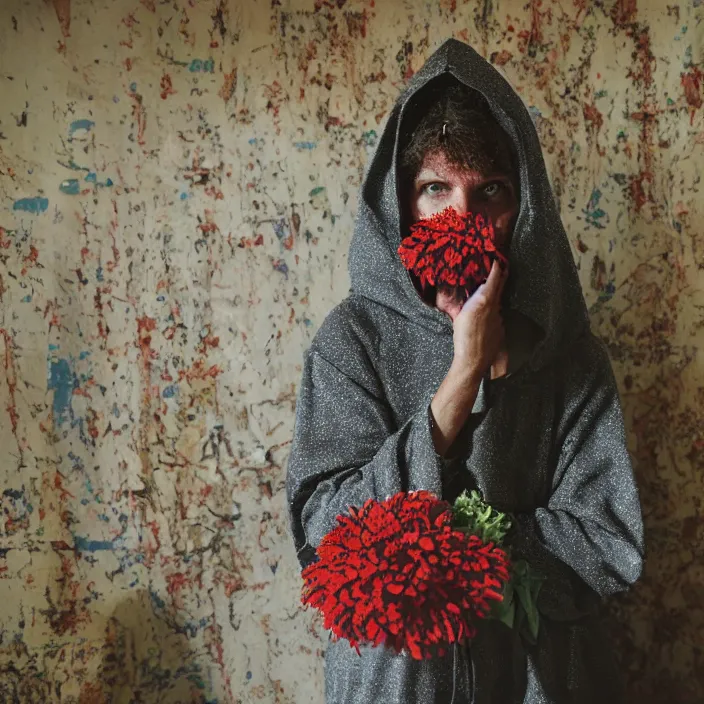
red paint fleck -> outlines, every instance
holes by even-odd
[[[653,177],[652,173],[647,172],[643,172],[636,176],[631,177],[629,188],[630,197],[634,203],[636,212],[638,212],[649,199],[646,195],[643,186],[643,182],[648,181],[652,186]]]
[[[213,335],[209,328],[207,334],[201,340],[198,350],[202,354],[206,354],[208,347],[213,348],[217,348],[219,345],[219,337]]]
[[[367,25],[368,17],[365,9],[361,12],[349,12],[344,16],[346,17],[348,33],[350,38],[359,38],[364,39],[367,35]]]
[[[234,593],[240,591],[245,588],[245,584],[241,578],[228,578],[223,579],[223,584],[225,592],[226,597],[230,597]]]
[[[237,69],[235,66],[230,73],[224,73],[223,84],[217,94],[222,98],[224,102],[229,102],[237,87]]]
[[[681,84],[684,89],[685,98],[688,105],[692,108],[690,118],[690,124],[692,124],[695,110],[701,107],[703,103],[701,88],[702,79],[704,74],[698,67],[692,67],[687,73],[681,74]]]
[[[133,102],[133,118],[136,120],[138,129],[137,140],[140,145],[145,145],[144,134],[146,127],[146,111],[143,104],[143,100],[141,95],[130,91],[129,95]]]
[[[637,0],[617,0],[611,11],[611,19],[618,28],[635,22],[637,11]]]
[[[640,71],[638,72],[631,70],[628,75],[635,81],[642,81],[645,88],[649,88],[653,82],[653,64],[655,59],[651,49],[649,33],[647,28],[639,32],[636,37],[636,49],[632,57],[640,64]]]
[[[60,501],[65,501],[67,497],[74,499],[76,497],[63,487],[63,480],[66,478],[57,470],[54,476],[54,488],[60,491]]]
[[[152,340],[150,333],[156,328],[156,323],[155,319],[144,316],[137,319],[139,340],[139,345],[142,351],[143,358],[149,360],[153,358],[154,353],[150,348]]]
[[[168,96],[177,93],[173,88],[171,76],[166,73],[162,76],[160,85],[161,89],[160,95],[162,100],[165,100]]]
[[[70,36],[71,7],[70,9],[71,0],[52,0],[53,4],[62,33],[64,37]]]
[[[583,114],[586,122],[590,122],[595,131],[599,131],[603,124],[603,116],[594,104],[585,104],[583,107]]]
[[[219,228],[213,219],[213,210],[206,209],[204,214],[205,222],[199,222],[198,228],[205,234],[219,232]]]
[[[113,211],[113,217],[112,217],[107,231],[112,243],[112,248],[113,260],[106,263],[106,271],[111,272],[116,268],[119,263],[120,258],[120,254],[116,244],[116,235],[118,227],[118,220],[117,201],[113,199],[112,201]]]
[[[241,237],[238,244],[238,248],[245,248],[249,249],[256,246],[260,246],[264,244],[264,238],[262,234],[259,234],[255,239],[249,238]]]
[[[30,254],[24,258],[24,265],[21,271],[22,276],[26,274],[28,269],[32,267],[36,264],[38,260],[39,252],[36,247],[30,244]]]
[[[491,62],[498,66],[503,66],[507,63],[513,58],[513,54],[505,49],[499,52],[494,52],[491,56]]]
[[[167,577],[167,592],[173,595],[178,593],[182,587],[188,583],[189,579],[184,573],[178,572]]]
[[[109,701],[103,691],[102,684],[85,682],[81,687],[78,704],[108,704]]]
[[[188,382],[195,380],[204,380],[211,377],[213,379],[222,374],[222,370],[216,365],[212,365],[206,369],[205,362],[199,359],[195,361],[191,367],[187,370],[179,370],[179,380],[184,380],[185,378]]]

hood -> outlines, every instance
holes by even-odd
[[[424,303],[396,253],[402,238],[397,174],[398,146],[402,122],[416,91],[448,73],[484,96],[495,118],[512,142],[517,159],[520,184],[520,206],[508,255],[510,276],[505,291],[504,307],[526,317],[539,328],[542,334],[530,357],[529,367],[537,368],[547,363],[589,327],[587,311],[572,254],[549,182],[537,133],[529,112],[517,93],[496,69],[469,46],[451,38],[439,48],[409,82],[390,114],[368,166],[361,191],[357,218],[348,261],[352,292],[395,310],[413,323],[441,334],[452,334],[452,323],[446,315]]]

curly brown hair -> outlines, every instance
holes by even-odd
[[[518,188],[516,164],[511,141],[493,116],[486,100],[480,93],[464,85],[448,74],[430,83],[413,96],[402,125],[399,146],[399,174],[404,193],[416,176],[427,153],[440,152],[455,166],[471,168],[485,173],[491,170],[499,170],[510,174]]]

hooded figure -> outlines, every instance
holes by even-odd
[[[477,488],[492,506],[512,514],[511,550],[513,559],[525,559],[546,577],[538,602],[541,618],[538,642],[531,644],[499,621],[480,621],[476,638],[442,656],[420,662],[382,647],[353,650],[347,641],[329,642],[325,658],[326,703],[423,704],[585,703],[621,701],[613,660],[596,624],[599,598],[624,590],[637,580],[642,570],[643,540],[640,507],[626,444],[617,389],[605,348],[592,334],[575,266],[548,179],[537,134],[525,105],[503,77],[473,49],[453,39],[441,46],[410,82],[391,113],[366,173],[349,260],[351,294],[328,315],[307,351],[298,399],[293,444],[288,466],[287,493],[294,543],[302,567],[315,560],[315,547],[335,525],[337,516],[371,498],[382,500],[398,492],[425,489],[451,502],[463,488]],[[396,252],[409,224],[401,166],[404,135],[428,104],[428,91],[447,85],[452,80],[480,93],[512,147],[519,198],[508,252],[509,275],[502,302],[509,370],[496,378],[485,377],[449,454],[436,451],[431,403],[454,361],[453,321],[423,297]]]

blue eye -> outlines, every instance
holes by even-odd
[[[431,183],[424,186],[424,191],[430,195],[435,195],[441,192],[444,188],[443,184],[437,183]]]

